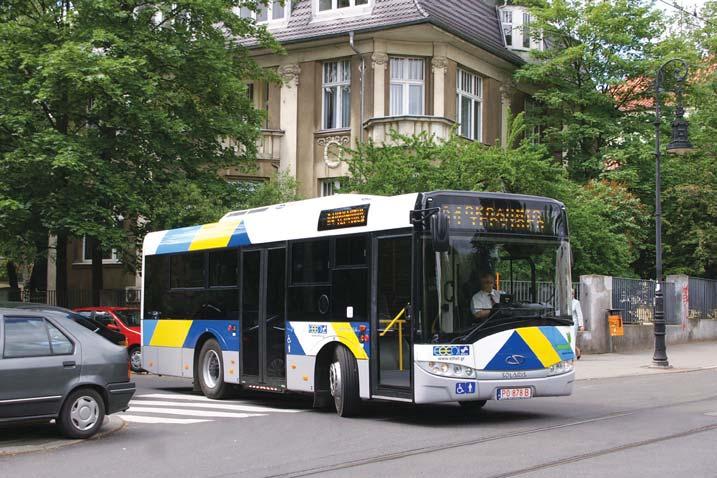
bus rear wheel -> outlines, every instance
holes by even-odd
[[[338,346],[334,353],[334,358],[329,368],[329,384],[330,392],[334,402],[337,414],[342,417],[348,417],[355,416],[360,412],[361,400],[359,394],[359,383],[358,368],[356,360],[348,349],[342,346]]]
[[[224,382],[224,369],[221,348],[216,340],[210,339],[203,344],[199,356],[199,363],[197,369],[197,377],[202,393],[207,397],[213,399],[221,399],[226,397],[230,393],[229,385]]]

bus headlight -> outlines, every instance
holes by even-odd
[[[425,371],[432,374],[441,376],[459,378],[474,378],[476,375],[475,369],[463,365],[441,362],[430,362],[418,361],[417,364]]]
[[[574,367],[573,360],[568,360],[566,361],[562,361],[549,367],[548,372],[548,376],[560,375],[572,371]]]

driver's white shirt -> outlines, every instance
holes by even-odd
[[[493,305],[499,302],[500,298],[497,290],[494,289],[490,292],[486,292],[481,290],[474,294],[471,301],[471,312],[474,314],[482,310],[487,310],[492,309]]]

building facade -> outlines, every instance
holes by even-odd
[[[229,180],[249,182],[264,181],[283,170],[296,177],[300,196],[307,198],[337,193],[349,171],[342,159],[343,147],[354,147],[361,141],[390,142],[392,130],[407,135],[425,132],[446,139],[454,129],[465,138],[487,144],[506,143],[509,114],[522,111],[528,94],[512,81],[513,72],[526,61],[528,50],[543,46],[531,36],[529,12],[524,7],[488,0],[298,0],[290,2],[271,1],[258,13],[243,9],[235,12],[263,24],[284,47],[285,55],[255,47],[252,40],[243,40],[258,64],[277,73],[281,83],[255,81],[249,88],[255,107],[267,113],[258,146],[257,169],[250,174],[234,168],[222,172]],[[91,285],[91,260],[83,239],[72,240],[68,249],[68,289],[89,289]],[[127,290],[130,298],[140,282],[109,252],[105,258],[104,289]],[[52,260],[48,266],[48,289],[54,284]]]

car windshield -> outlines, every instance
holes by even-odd
[[[425,342],[461,342],[475,339],[473,332],[480,328],[524,320],[567,322],[570,318],[571,293],[570,262],[570,250],[568,241],[552,240],[488,238],[477,235],[453,235],[448,252],[436,252],[430,239],[423,239],[424,276],[423,281],[424,291],[420,334]]]
[[[140,321],[139,310],[131,309],[125,309],[123,310],[114,310],[115,315],[128,327],[140,327]]]

